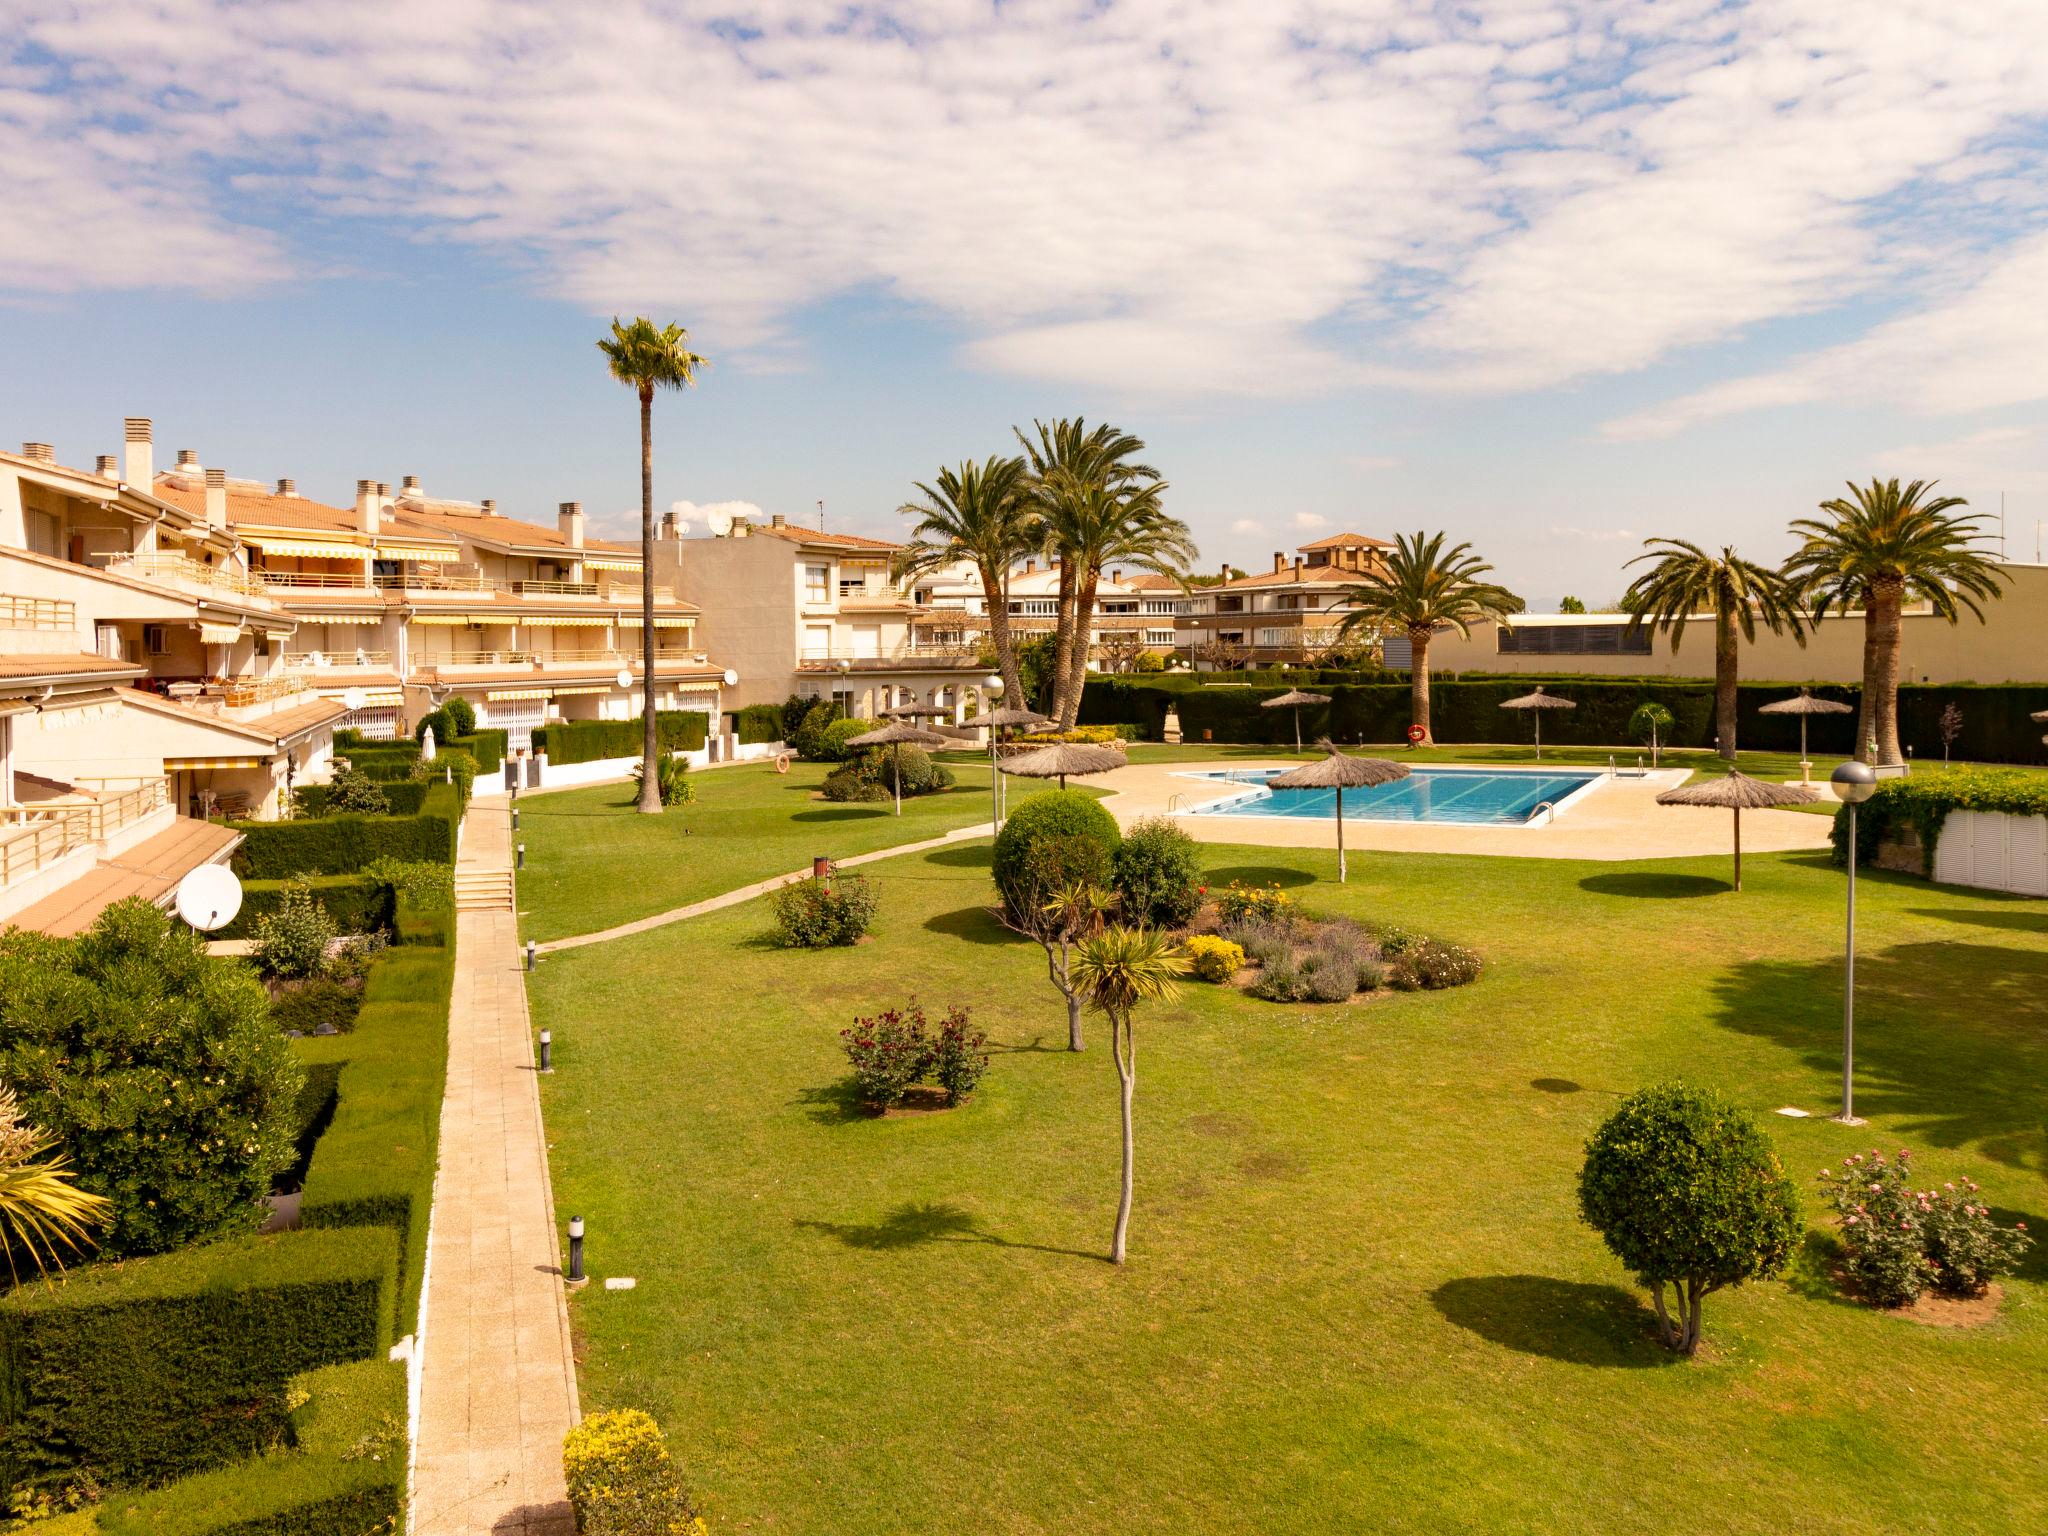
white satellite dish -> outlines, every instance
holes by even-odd
[[[739,681],[739,675],[736,670],[728,668],[723,674],[723,682],[727,687],[736,686]]]
[[[215,864],[204,864],[190,871],[180,882],[176,890],[175,904],[178,915],[192,927],[202,932],[212,932],[231,922],[239,911],[243,897],[241,882],[227,866]]]
[[[629,669],[621,668],[614,679],[620,689],[628,689],[632,686],[633,676]]]
[[[722,507],[713,507],[706,510],[705,516],[708,529],[714,537],[726,537],[731,531],[734,520],[732,512]]]
[[[346,709],[352,712],[361,710],[367,705],[367,692],[360,687],[353,687],[346,690],[341,698]]]

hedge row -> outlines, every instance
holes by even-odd
[[[1872,863],[1883,841],[1904,841],[1906,832],[1918,836],[1925,874],[1932,876],[1936,846],[1949,813],[1960,810],[2048,817],[2048,782],[2038,775],[2008,769],[1955,767],[1916,770],[1910,777],[1881,780],[1871,798],[1859,808],[1857,819],[1858,864]],[[1835,862],[1846,862],[1847,815],[1838,811],[1832,836]]]
[[[644,741],[642,719],[556,722],[532,732],[534,752],[546,754],[552,764],[564,765],[641,755]],[[698,711],[662,711],[657,713],[657,742],[663,753],[701,750],[706,743],[709,715]]]
[[[1432,730],[1441,743],[1528,741],[1534,731],[1527,712],[1503,711],[1501,702],[1528,692],[1537,684],[1576,703],[1576,709],[1544,711],[1543,738],[1558,745],[1622,746],[1632,742],[1626,724],[1639,704],[1656,701],[1671,711],[1675,722],[1668,745],[1711,748],[1716,734],[1713,684],[1705,679],[1467,676],[1432,681]],[[1260,701],[1286,690],[1280,686],[1207,685],[1191,679],[1151,680],[1112,677],[1090,679],[1078,715],[1083,724],[1135,724],[1148,740],[1163,740],[1165,711],[1177,706],[1185,741],[1292,743],[1293,710],[1260,708]],[[1900,688],[1900,737],[1920,761],[1942,758],[1940,716],[1952,701],[1962,714],[1962,732],[1951,749],[1957,758],[1987,762],[2048,762],[2039,727],[2027,715],[2048,706],[2048,685],[1958,685],[1905,685]],[[1399,742],[1410,723],[1410,689],[1405,681],[1327,685],[1333,703],[1301,710],[1303,736],[1329,735],[1342,742]],[[1799,717],[1760,714],[1761,706],[1790,696],[1794,685],[1744,682],[1738,690],[1738,743],[1744,750],[1797,751],[1800,742]],[[1809,750],[1818,757],[1853,755],[1858,716],[1851,714],[1809,717]],[[1821,684],[1814,694],[1856,706],[1860,689]]]
[[[351,934],[389,931],[395,916],[395,895],[391,885],[360,874],[307,876],[314,897],[323,904],[341,932]],[[235,939],[254,937],[259,918],[277,912],[288,881],[279,879],[251,880],[243,882],[242,906],[235,919],[219,931],[217,937]]]
[[[93,1530],[112,1536],[365,1536],[372,1532],[394,1532],[402,1527],[405,1498],[407,1391],[405,1365],[387,1361],[362,1361],[304,1373],[289,1383],[291,1394],[304,1400],[291,1419],[292,1447],[188,1478],[150,1492],[112,1496],[97,1512]]]
[[[379,781],[379,788],[386,798],[389,815],[413,815],[418,814],[430,781],[408,777]],[[309,784],[295,788],[296,811],[298,816],[316,818],[329,815],[332,786],[327,784]]]
[[[86,1475],[108,1486],[152,1482],[245,1457],[276,1441],[288,1429],[285,1385],[291,1376],[320,1366],[383,1356],[393,1343],[400,1248],[391,1231],[367,1228],[244,1238],[129,1263],[80,1266],[60,1286],[24,1285],[0,1302],[0,1403],[7,1405],[4,1456],[8,1487]]]
[[[746,706],[735,713],[738,741],[743,744],[767,743],[783,739],[784,713],[782,705],[755,704]]]
[[[349,874],[387,856],[401,861],[454,863],[456,835],[462,812],[461,785],[429,782],[417,814],[381,816],[346,814],[329,817],[234,824],[244,839],[231,858],[234,871],[246,880],[277,880],[297,874]]]

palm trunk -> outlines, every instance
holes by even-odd
[[[1422,728],[1423,735],[1418,745],[1435,745],[1431,725],[1430,684],[1428,653],[1431,631],[1423,627],[1410,627],[1408,633],[1411,645],[1411,721]]]
[[[1135,1074],[1135,1042],[1129,1017],[1119,1022],[1112,1014],[1113,1048],[1120,1084],[1122,1149],[1120,1200],[1113,1234],[1111,1262],[1120,1265],[1126,1261],[1128,1229],[1134,1193],[1134,1150],[1133,1105]]]
[[[655,666],[656,637],[653,588],[653,516],[651,434],[652,387],[643,385],[640,390],[642,553],[641,581],[642,613],[643,764],[637,811],[643,814],[660,814],[663,808],[659,788]]]
[[[996,652],[998,669],[1004,684],[1004,698],[1011,707],[1028,707],[1023,697],[1014,641],[1007,609],[1007,566],[999,573],[986,563],[980,567],[986,602],[989,608],[991,641]]]
[[[1738,657],[1734,615],[1723,607],[1716,614],[1715,650],[1716,704],[1718,747],[1720,755],[1732,765],[1737,759]]]
[[[1063,693],[1072,651],[1074,628],[1074,607],[1077,589],[1071,560],[1063,558],[1056,602],[1055,647],[1051,696],[1045,712],[1057,722],[1064,707]]]
[[[1857,736],[1852,754],[1856,759],[1867,763],[1877,760],[1872,748],[1877,732],[1876,716],[1877,674],[1874,596],[1867,588],[1864,594],[1863,666],[1860,691]]]
[[[1075,602],[1075,622],[1069,666],[1063,690],[1061,711],[1058,718],[1062,730],[1074,729],[1087,678],[1087,666],[1091,652],[1091,639],[1100,575],[1099,568],[1091,567],[1078,581]]]
[[[1871,643],[1867,665],[1872,672],[1867,695],[1877,750],[1877,763],[1894,764],[1903,761],[1897,722],[1897,694],[1902,648],[1901,620],[1902,584],[1895,579],[1886,579],[1873,584],[1866,620]]]

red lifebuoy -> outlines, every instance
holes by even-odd
[[[1407,731],[1407,738],[1411,746],[1418,745],[1425,740],[1428,734],[1427,729],[1419,724],[1411,724]]]
[[[790,771],[790,756],[787,752],[777,754],[774,761],[775,772],[785,775]]]

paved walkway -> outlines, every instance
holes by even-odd
[[[462,910],[457,917],[457,961],[450,1020],[450,1052],[422,1324],[423,1370],[413,1489],[413,1530],[421,1536],[570,1536],[573,1526],[561,1469],[561,1440],[579,1417],[574,1365],[514,915],[509,910]],[[508,800],[503,795],[473,798],[464,821],[458,870],[502,869],[510,864]]]
[[[808,878],[811,872],[807,867],[611,928],[535,945],[537,953],[542,955],[629,936],[748,901],[795,880]],[[837,860],[834,867],[847,868],[889,858],[931,850],[965,840],[993,835],[993,824],[983,823],[953,830],[939,837],[909,843]]]

